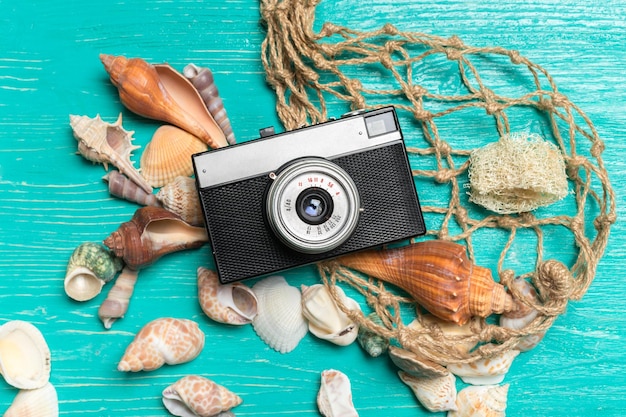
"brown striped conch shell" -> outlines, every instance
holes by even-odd
[[[19,320],[11,320],[0,326],[0,373],[8,384],[20,389],[34,389],[43,387],[49,380],[51,368],[51,356],[49,348],[42,334],[35,326],[28,322]]]
[[[403,289],[420,305],[437,317],[463,325],[473,316],[486,317],[492,314],[510,311],[515,307],[512,297],[506,291],[504,287],[493,280],[490,270],[473,264],[467,257],[465,247],[452,242],[437,240],[430,240],[402,247],[377,251],[367,251],[355,253],[338,258],[338,263],[393,284]]]
[[[526,304],[519,300],[515,300],[518,306],[516,310],[502,314],[500,317],[500,326],[511,329],[521,330],[530,324],[539,314],[537,310],[531,306]],[[514,290],[522,297],[530,302],[538,304],[540,301],[537,292],[530,282],[520,277],[511,280],[509,291]],[[521,338],[515,348],[523,352],[530,350],[539,344],[546,332],[544,331],[538,333],[525,336]]]
[[[196,416],[203,417],[220,416],[225,412],[241,404],[242,400],[239,396],[222,386],[209,379],[195,375],[190,375],[182,378],[165,389],[162,393],[162,400],[164,405],[169,412],[176,416],[187,416],[191,417]]]
[[[70,115],[70,123],[74,135],[78,142],[78,152],[90,161],[102,163],[107,171],[109,163],[114,166],[147,193],[152,193],[152,188],[135,168],[130,158],[133,151],[140,147],[132,145],[134,131],[127,131],[122,128],[122,117],[121,112],[116,122],[112,124],[104,122],[98,114],[94,119],[87,116]]]
[[[496,385],[480,386],[470,386],[463,389],[458,393],[456,401],[457,410],[448,412],[447,417],[474,417],[478,416],[485,417],[504,417],[507,404],[507,398],[509,383],[501,386]]]
[[[195,180],[192,178],[179,176],[171,182],[160,189],[156,195],[158,200],[160,201],[164,208],[180,216],[183,220],[192,225],[196,226],[200,226],[204,225],[204,216],[201,208]]]
[[[120,225],[120,227],[105,239],[104,244],[112,250],[118,257],[122,258],[127,266],[132,269],[139,269],[149,265],[168,253],[199,247],[209,240],[205,228],[192,226],[185,222],[178,216],[163,208],[147,206],[137,209],[131,220]]]
[[[412,391],[415,396],[422,405],[431,412],[435,412],[457,410],[456,401],[457,392],[456,387],[456,378],[451,372],[444,376],[432,378],[416,377],[400,370],[398,374],[400,378]]]
[[[232,145],[236,143],[235,138],[231,124],[214,80],[212,72],[209,68],[197,66],[191,63],[184,67],[183,74],[194,86],[198,91],[209,111],[222,130],[228,143]]]
[[[2,416],[6,417],[58,417],[59,413],[58,398],[56,390],[52,384],[48,382],[43,387],[35,389],[21,389],[14,399],[11,405]]]
[[[125,176],[116,170],[112,170],[102,178],[108,185],[109,193],[114,196],[125,200],[147,206],[159,206],[161,205],[155,194],[147,192]]]
[[[106,329],[110,329],[115,321],[123,317],[127,312],[131,296],[132,296],[138,275],[138,271],[124,267],[109,292],[106,298],[101,305],[98,311],[98,316]]]
[[[388,352],[391,360],[398,368],[410,375],[420,378],[435,378],[445,376],[450,373],[445,367],[427,359],[422,357],[415,353],[395,346],[390,346]]]
[[[113,83],[118,89],[121,102],[130,110],[142,116],[149,118],[167,122],[183,129],[200,139],[212,148],[225,147],[227,143],[223,133],[207,109],[195,87],[181,74],[166,64],[152,65],[140,58],[130,58],[101,54],[100,58]]]
[[[179,176],[189,177],[194,174],[191,155],[202,152],[207,151],[207,145],[191,134],[177,127],[169,125],[163,125],[156,130],[151,140],[146,146],[140,160],[140,165],[141,173],[148,183],[154,187],[161,187],[169,183]]]
[[[353,403],[350,380],[343,372],[331,369],[322,372],[321,377],[321,385],[317,397],[317,402],[318,408],[321,414],[326,417],[359,417]]]
[[[507,350],[495,356],[486,358],[482,358],[470,363],[460,363],[450,364],[447,366],[448,370],[461,378],[466,383],[474,385],[493,385],[501,383],[513,362],[520,352],[517,350]]]
[[[118,370],[125,372],[150,371],[160,368],[163,364],[174,365],[189,362],[197,357],[204,347],[205,335],[194,321],[185,319],[167,318],[161,318],[152,321],[145,325],[137,334],[126,350],[118,365]]]
[[[237,282],[226,284],[221,284],[216,272],[200,266],[197,270],[198,299],[203,312],[210,318],[221,323],[236,325],[242,325],[251,323],[256,316],[257,312],[257,299],[253,291],[243,283]]]

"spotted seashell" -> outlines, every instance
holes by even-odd
[[[257,313],[257,299],[253,291],[243,283],[238,282],[227,284],[220,283],[216,272],[200,266],[197,270],[198,286],[198,296],[199,302],[204,313],[210,318],[221,323],[236,325],[244,325],[252,322]]]
[[[183,220],[192,225],[196,226],[200,226],[204,225],[204,218],[200,203],[195,181],[193,178],[180,176],[160,189],[156,195],[158,200],[160,201],[164,208],[180,216]]]
[[[377,357],[388,350],[389,346],[389,340],[375,332],[370,331],[365,326],[360,326],[358,333],[357,340],[362,348],[372,357]],[[383,322],[379,315],[374,311],[367,316],[369,320],[378,325],[383,327]]]
[[[466,383],[474,385],[494,385],[502,382],[513,361],[520,353],[518,350],[509,350],[501,353],[493,357],[479,359],[471,363],[449,364],[447,367],[449,371],[460,377]]]
[[[182,378],[175,383],[166,388],[162,393],[162,400],[164,405],[169,412],[176,416],[197,416],[201,417],[220,416],[225,416],[229,409],[237,406],[242,403],[242,399],[237,395],[230,391],[226,388],[206,378],[194,375],[190,375]]]
[[[42,334],[35,326],[28,322],[19,320],[11,320],[0,326],[0,373],[8,384],[20,389],[34,389],[43,387],[49,380],[51,368],[51,356],[49,348]]]
[[[392,361],[398,368],[415,377],[422,378],[433,378],[445,376],[450,372],[446,368],[419,355],[410,351],[394,346],[389,346],[389,355]]]
[[[67,295],[71,298],[77,301],[84,301],[92,299],[100,293],[103,286],[114,278],[117,273],[122,268],[123,262],[105,247],[99,244],[90,242],[86,242],[78,246],[72,254],[68,263],[66,274],[64,281],[64,288]]]
[[[410,387],[415,396],[422,405],[428,410],[433,412],[457,410],[456,401],[457,392],[456,387],[456,377],[451,373],[445,376],[432,378],[421,378],[413,376],[400,370],[398,374],[400,378],[406,385]]]
[[[121,112],[116,122],[112,124],[104,122],[98,114],[94,119],[87,116],[70,115],[70,123],[75,137],[78,141],[78,151],[87,159],[94,162],[102,163],[107,171],[109,163],[118,168],[120,172],[124,174],[147,193],[152,193],[152,188],[135,168],[130,158],[133,150],[140,148],[132,145],[134,131],[127,131],[122,128],[122,117]]]
[[[48,382],[43,387],[35,389],[21,389],[14,399],[11,405],[2,416],[6,417],[58,417],[59,413],[58,398],[56,390],[52,384]]]
[[[321,379],[321,385],[318,393],[317,400],[318,409],[323,416],[328,417],[358,417],[358,414],[353,404],[350,380],[343,372],[331,369],[322,372]]]
[[[254,330],[261,339],[273,349],[281,353],[287,353],[293,350],[307,333],[308,329],[307,323],[302,314],[301,294],[298,288],[289,285],[282,276],[272,276],[256,282],[252,289],[258,300],[258,307],[257,314],[252,323]]]
[[[500,316],[500,326],[511,329],[521,330],[531,323],[539,314],[536,309],[523,303],[523,302],[516,300],[518,307],[516,310],[506,313]],[[535,303],[540,303],[537,292],[530,282],[520,277],[516,277],[509,285],[510,290],[515,289],[524,298]],[[532,334],[522,337],[515,348],[522,352],[530,350],[539,344],[545,335],[545,331],[536,334]]]
[[[148,371],[157,369],[164,364],[174,365],[191,361],[199,355],[204,346],[205,336],[196,323],[188,319],[162,318],[151,321],[140,330],[126,350],[118,365],[118,370],[126,372]]]
[[[456,404],[457,410],[448,412],[447,417],[504,417],[507,404],[507,399],[509,384],[500,386],[496,385],[476,386],[470,386],[461,390],[457,396]]]
[[[161,205],[157,199],[155,194],[151,193],[147,193],[124,175],[116,170],[112,170],[105,176],[103,178],[108,184],[109,193],[114,196],[124,199],[128,201],[138,203],[142,205],[159,206]]]

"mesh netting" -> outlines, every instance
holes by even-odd
[[[544,332],[565,309],[569,300],[581,299],[593,280],[598,262],[605,249],[611,224],[616,221],[614,196],[601,156],[604,146],[590,119],[558,89],[548,72],[517,52],[499,47],[471,47],[456,36],[445,38],[412,32],[402,32],[389,23],[375,31],[360,32],[326,22],[317,34],[313,29],[316,0],[262,0],[261,10],[267,33],[262,49],[267,81],[276,90],[278,115],[287,129],[327,120],[327,105],[339,101],[347,101],[352,109],[370,109],[392,104],[422,132],[425,146],[412,146],[408,150],[412,157],[432,158],[432,169],[414,169],[415,180],[446,184],[449,197],[446,206],[422,205],[424,213],[440,217],[435,228],[427,230],[428,237],[465,243],[471,260],[475,258],[471,235],[482,230],[500,230],[507,234],[495,266],[501,283],[508,287],[516,272],[503,268],[506,256],[520,230],[536,235],[536,246],[527,249],[537,254],[533,270],[517,275],[530,280],[539,293],[539,302],[525,298],[513,288],[509,288],[515,298],[539,311],[537,318],[520,330],[503,328],[486,320],[478,320],[472,325],[473,335],[448,337],[432,324],[408,328],[400,314],[414,301],[390,291],[379,281],[356,273],[332,263],[320,265],[321,277],[334,295],[336,282],[347,283],[360,292],[382,319],[382,325],[373,322],[360,312],[348,311],[336,297],[340,307],[362,326],[395,341],[403,347],[440,363],[467,362],[515,348],[524,337]],[[546,131],[541,133],[562,152],[574,209],[562,215],[542,215],[529,211],[513,214],[492,213],[474,209],[467,198],[464,183],[470,163],[469,156],[474,149],[452,135],[440,133],[440,127],[447,118],[485,116],[492,120],[492,140],[496,141],[522,123],[512,118],[520,114],[519,108],[545,120]],[[544,260],[544,229],[553,226],[566,228],[576,248],[576,256],[571,265],[553,259]],[[492,87],[473,60],[482,58],[512,74],[511,79],[520,80],[520,93],[512,96],[509,89]],[[438,83],[429,82],[424,73],[437,78],[437,72],[427,73],[427,64],[433,62],[441,66],[443,62],[456,67],[454,80]],[[461,353],[453,347],[462,339],[472,339],[480,344],[476,350]],[[455,92],[445,95],[446,83],[459,84]]]

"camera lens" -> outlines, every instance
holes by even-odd
[[[332,198],[328,192],[322,189],[314,188],[310,188],[300,193],[296,202],[296,208],[298,216],[306,223],[312,225],[318,225],[322,224],[328,220],[333,212],[333,202]]]

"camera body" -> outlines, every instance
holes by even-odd
[[[338,119],[194,155],[193,161],[198,191],[219,278],[224,283],[255,277],[424,234],[426,230],[402,135],[394,108],[386,107],[378,110],[349,113]]]

